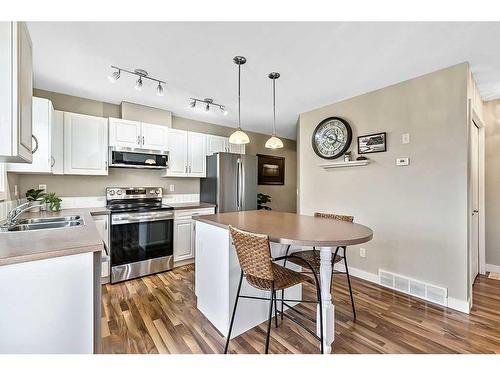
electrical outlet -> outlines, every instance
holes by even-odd
[[[397,158],[396,161],[396,165],[399,166],[408,166],[409,164],[409,158]]]
[[[47,193],[47,185],[45,184],[40,184],[38,185],[38,189],[44,190],[43,191],[43,193]]]
[[[170,186],[169,184],[169,190],[170,192],[174,192],[175,191],[175,187],[172,183]]]
[[[366,258],[366,252],[365,248],[360,248],[360,257],[365,258]]]
[[[402,144],[409,144],[410,142],[410,134],[408,133],[404,133],[406,134],[402,134]]]
[[[19,194],[18,190],[18,186],[16,183],[14,186],[14,195],[17,197]]]

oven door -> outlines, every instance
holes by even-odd
[[[158,212],[150,213],[139,213],[111,214],[111,268],[112,272],[111,281],[116,282],[167,270],[172,268],[173,264],[173,212]]]

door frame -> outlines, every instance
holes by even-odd
[[[478,129],[478,150],[479,156],[478,160],[479,196],[479,227],[478,232],[479,250],[478,248],[479,256],[478,263],[480,275],[486,275],[485,244],[485,124],[473,108],[471,98],[468,101],[468,118],[467,125],[468,147],[468,157],[467,164],[468,168],[467,175],[468,194],[467,211],[468,236],[467,271],[469,306],[472,307],[472,288],[474,280],[470,280],[471,268],[471,240],[472,222],[471,218],[472,206],[471,165],[471,157],[470,153],[471,147],[471,127],[475,125]]]

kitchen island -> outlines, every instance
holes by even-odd
[[[320,277],[324,324],[325,353],[331,352],[331,345],[334,339],[334,308],[330,292],[332,268],[332,248],[339,246],[347,246],[364,243],[372,239],[373,233],[371,229],[359,224],[310,216],[261,210],[215,214],[196,217],[195,291],[197,298],[197,307],[218,330],[222,335],[227,335],[231,313],[235,298],[240,272],[237,256],[228,231],[228,225],[250,232],[266,234],[270,237],[272,257],[284,255],[287,246],[291,245],[291,252],[304,246],[315,246],[320,249],[321,260]],[[268,319],[268,305],[265,301],[240,300],[231,337],[235,337]],[[242,294],[269,298],[268,292],[255,289],[244,281],[242,285]],[[285,298],[301,299],[301,285],[286,290]],[[286,265],[291,268],[296,266],[289,263]]]

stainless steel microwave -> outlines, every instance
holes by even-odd
[[[140,149],[121,147],[109,147],[109,166],[112,167],[157,169],[166,169],[168,166],[168,152],[166,151]]]

